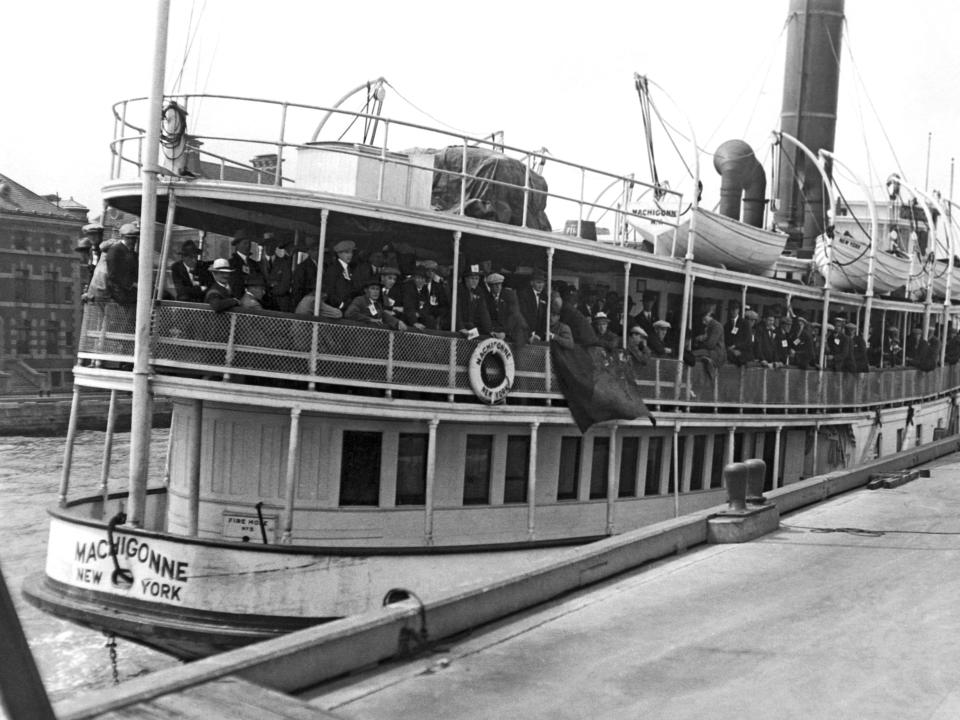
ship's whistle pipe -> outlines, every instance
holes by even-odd
[[[751,147],[743,140],[729,140],[720,145],[714,155],[714,167],[721,176],[720,203],[719,211],[722,215],[741,221],[741,206],[743,223],[762,228],[765,204],[766,177],[762,166],[757,159]]]

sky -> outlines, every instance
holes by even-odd
[[[491,0],[482,3],[282,0],[172,0],[165,90],[232,94],[328,106],[366,80],[384,75],[390,83],[383,113],[426,124],[434,121],[480,136],[502,129],[508,145],[548,149],[553,155],[592,167],[650,179],[639,101],[633,86],[634,72],[646,75],[664,91],[653,100],[676,128],[692,126],[699,142],[706,198],[720,186],[709,155],[725,139],[744,138],[763,162],[780,114],[788,0],[733,0],[609,1],[557,4]],[[7,3],[0,26],[0,46],[3,50],[0,172],[40,194],[57,192],[99,212],[99,189],[109,176],[112,104],[121,99],[149,95],[156,5],[146,0],[35,0],[31,3]],[[836,156],[880,188],[886,175],[897,170],[917,186],[949,192],[951,159],[960,153],[960,45],[954,38],[960,23],[960,4],[947,0],[846,0]],[[654,137],[662,173],[680,190],[685,182],[679,162],[670,160],[669,141],[663,133]]]

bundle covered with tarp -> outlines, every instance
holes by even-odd
[[[648,416],[651,423],[655,422],[643,400],[633,372],[628,363],[597,348],[586,349],[579,345],[568,348],[553,340],[551,344],[551,356],[559,384],[574,419],[581,432],[586,432],[593,424],[614,419],[628,420]]]
[[[466,151],[466,179],[464,215],[520,226],[524,226],[524,190],[528,171],[524,163],[494,150],[478,147],[468,147]],[[432,205],[439,210],[459,212],[461,201],[461,184],[464,160],[464,147],[452,146],[437,152],[434,156],[434,174],[432,192]],[[530,169],[529,174],[529,195],[526,227],[548,231],[552,228],[545,212],[547,184],[542,176]]]

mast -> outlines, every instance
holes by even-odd
[[[158,161],[169,12],[170,0],[157,0],[157,15],[152,75],[142,175],[141,232],[138,262],[138,276],[132,394],[130,466],[127,514],[127,524],[140,528],[144,520],[149,462],[149,449],[152,420],[152,400],[148,381],[149,363],[150,320],[152,312],[153,254],[155,235],[157,177],[160,171]]]
[[[789,25],[781,118],[781,130],[798,139],[816,154],[820,149],[832,151],[834,146],[839,85],[839,65],[844,7],[844,0],[791,0],[788,21]],[[795,148],[782,146],[777,193],[779,204],[775,219],[778,226],[789,234],[788,246],[812,255],[816,237],[823,233],[823,193],[819,174],[806,157]]]

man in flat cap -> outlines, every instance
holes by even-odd
[[[352,261],[355,250],[355,242],[348,240],[340,240],[332,248],[336,258],[325,268],[322,281],[323,291],[326,295],[328,304],[343,311],[356,295],[359,289],[356,284],[358,280],[354,278],[354,268]]]
[[[403,285],[401,300],[402,312],[400,316],[408,325],[423,329],[427,328],[436,329],[436,319],[433,315],[429,300],[429,292],[426,287],[429,271],[424,265],[418,264],[411,276]]]
[[[120,240],[111,247],[107,255],[107,273],[106,284],[108,295],[114,302],[124,305],[132,305],[136,303],[138,279],[138,258],[135,248],[140,236],[139,227],[134,223],[125,223],[119,230]]]
[[[380,281],[379,277],[370,277],[363,283],[362,294],[352,299],[344,313],[344,319],[375,325],[380,325],[390,329],[403,331],[407,329],[407,325],[390,312],[384,310],[380,301],[381,289]]]

